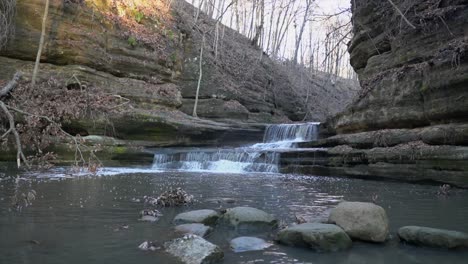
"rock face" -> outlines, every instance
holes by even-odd
[[[228,209],[226,213],[222,216],[221,221],[229,226],[230,226],[242,231],[243,230],[247,231],[252,230],[254,231],[259,230],[270,230],[276,226],[278,222],[273,215],[267,213],[261,210],[255,208],[249,207],[236,207],[234,208]]]
[[[466,25],[468,21],[468,8],[466,0],[440,2],[436,0],[418,0],[411,3],[402,0],[394,1],[401,10],[405,10],[405,15],[416,28],[411,28],[407,23],[400,23],[401,17],[388,1],[373,1],[359,0],[353,2],[354,36],[349,48],[351,63],[358,74],[362,88],[359,98],[347,111],[337,117],[335,127],[339,133],[345,133],[392,128],[408,128],[421,127],[439,123],[447,123],[466,122],[468,111],[468,52],[468,41],[466,37]],[[444,18],[445,23],[442,23],[440,17]]]
[[[179,224],[200,223],[204,224],[211,225],[215,224],[219,217],[219,215],[216,211],[207,209],[203,209],[205,210],[198,210],[182,213],[177,215],[174,219],[174,223]]]
[[[468,187],[468,168],[465,161],[468,155],[468,42],[467,34],[468,14],[468,2],[464,0],[455,1],[421,0],[410,1],[398,0],[393,1],[415,28],[405,23],[389,1],[355,0],[352,4],[354,35],[349,47],[351,63],[358,75],[362,88],[357,98],[347,109],[330,120],[323,128],[324,133],[334,136],[302,147],[329,147],[330,151],[292,154],[287,158],[291,160],[296,156],[296,165],[286,160],[283,172],[297,172],[315,174],[335,174],[363,177],[382,177],[410,181],[432,181]],[[317,163],[313,163],[312,158],[321,156]]]
[[[329,222],[334,223],[339,226],[352,238],[366,241],[377,242],[384,242],[389,234],[389,228],[388,219],[385,210],[381,207],[372,203],[354,202],[341,202],[336,208],[332,209],[329,218]]]
[[[307,108],[320,103],[327,107],[310,108],[308,116],[316,121],[323,120],[331,113],[341,110],[355,92],[345,80],[338,80],[334,86],[326,81],[328,76],[320,76],[304,85],[307,89],[310,100],[309,104],[303,103],[301,91],[293,89],[295,80],[303,79],[296,76],[298,71],[288,71],[289,66],[274,62],[266,56],[259,60],[260,51],[247,38],[228,28],[223,29],[223,48],[214,56],[214,21],[201,13],[198,27],[206,31],[205,54],[202,64],[204,75],[200,92],[198,115],[211,121],[197,119],[191,117],[198,78],[199,50],[202,41],[199,32],[192,29],[194,7],[184,1],[169,4],[168,0],[155,1],[145,0],[138,1],[130,8],[124,1],[102,0],[97,2],[89,0],[71,1],[52,0],[50,4],[45,41],[38,78],[39,83],[53,79],[67,87],[76,87],[105,92],[127,101],[117,113],[101,118],[73,120],[63,128],[68,131],[82,135],[110,136],[124,140],[126,145],[138,147],[147,146],[215,145],[221,143],[261,141],[261,127],[249,125],[253,123],[277,123],[303,119]],[[36,13],[44,8],[44,0],[24,0],[17,3],[14,35],[0,54],[0,82],[10,79],[16,71],[23,71],[27,83],[31,75],[37,51],[37,44],[41,31],[41,17]],[[150,14],[145,14],[143,19],[135,21],[134,10],[152,10]],[[165,7],[151,9],[156,2]],[[122,149],[107,148],[111,153]]]
[[[212,228],[203,224],[195,223],[193,224],[184,224],[176,226],[175,229],[177,232],[185,234],[191,234],[203,237],[207,236],[212,230]]]
[[[268,243],[264,240],[259,238],[253,237],[239,237],[232,240],[231,239],[230,245],[231,249],[236,253],[250,251],[256,251],[263,250],[268,248],[273,245],[270,243]]]
[[[398,235],[400,239],[406,242],[417,245],[422,246],[445,248],[449,249],[462,248],[468,248],[468,234],[462,232],[440,229],[431,228],[427,227],[413,226],[406,226],[398,229]]]
[[[306,247],[319,252],[325,252],[345,250],[351,247],[352,242],[348,235],[338,226],[329,224],[311,223],[307,223],[285,228],[278,233],[278,241],[283,244],[291,246]]]
[[[187,235],[182,238],[176,239],[165,243],[164,246],[166,251],[179,259],[184,263],[189,264],[208,264],[217,263],[221,262],[224,257],[224,254],[219,247],[213,244],[198,236],[194,235]]]

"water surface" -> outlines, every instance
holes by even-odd
[[[293,223],[296,214],[310,220],[325,218],[330,208],[334,207],[340,200],[367,201],[377,197],[377,203],[385,208],[389,216],[392,234],[402,225],[422,225],[468,232],[468,192],[464,190],[454,190],[449,197],[436,197],[437,186],[326,177],[308,177],[272,174],[232,174],[165,172],[149,172],[106,176],[63,178],[26,178],[15,184],[10,180],[0,180],[0,263],[50,264],[67,263],[71,264],[92,263],[179,263],[175,259],[162,252],[143,252],[136,247],[145,240],[152,240],[160,243],[179,236],[172,231],[172,220],[177,213],[195,209],[216,209],[237,206],[253,206],[271,213],[286,223]],[[235,233],[217,229],[207,239],[221,247],[225,253],[225,263],[254,263],[258,261],[264,263],[466,263],[468,259],[468,252],[420,248],[401,244],[393,240],[384,245],[354,242],[352,249],[344,252],[320,254],[306,249],[294,248],[277,245],[265,251],[245,253],[232,253],[228,247],[229,240],[236,237]],[[142,203],[132,202],[133,198],[140,198],[145,195],[157,195],[173,187],[182,187],[199,201],[190,207],[160,209],[164,216],[157,223],[138,222],[138,212],[145,207]],[[34,189],[37,193],[37,198],[32,205],[19,212],[9,210],[12,195]],[[220,198],[235,198],[236,204],[226,204],[215,202]],[[271,241],[274,237],[270,234],[251,234]]]

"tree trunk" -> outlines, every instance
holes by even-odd
[[[33,73],[32,80],[32,85],[34,86],[36,83],[37,74],[40,62],[40,58],[42,53],[42,51],[45,37],[46,25],[49,7],[49,0],[46,0],[45,8],[44,13],[42,24],[42,28],[37,55]]]
[[[201,47],[200,51],[199,66],[199,76],[196,93],[193,111],[193,117],[198,117],[197,112],[198,101],[200,88],[203,74],[202,68],[203,64],[203,55],[205,40],[205,33],[203,33]]]

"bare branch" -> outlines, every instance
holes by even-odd
[[[22,75],[20,72],[16,72],[12,80],[1,90],[0,91],[0,98],[1,98],[7,95],[14,89],[15,89],[18,84],[18,82]]]
[[[388,0],[388,1],[396,10],[401,16],[406,23],[411,27],[414,29],[416,29],[416,27],[409,21],[398,7],[392,0]]]
[[[18,131],[16,130],[13,116],[6,106],[3,102],[4,101],[0,101],[0,107],[3,111],[7,117],[9,122],[9,128],[7,132],[3,135],[2,134],[2,138],[7,136],[8,134],[12,133],[15,139],[15,142],[17,150],[17,165],[19,169],[21,166],[21,160],[24,160],[23,161],[28,168],[30,167],[23,153],[22,148],[21,142]]]

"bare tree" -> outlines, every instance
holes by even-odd
[[[35,64],[31,83],[33,84],[31,85],[35,85],[36,83],[37,74],[40,62],[40,60],[44,43],[46,27],[47,19],[49,8],[49,0],[46,0],[44,11],[44,13],[42,23],[42,27],[38,50]]]
[[[4,48],[6,46],[8,39],[14,32],[14,20],[16,12],[16,0],[4,0],[0,1],[0,50]]]
[[[199,77],[197,86],[195,99],[193,111],[192,115],[195,117],[198,117],[197,112],[198,101],[199,97],[199,93],[201,85],[202,78],[203,76],[203,72],[202,68],[203,64],[203,54],[205,42],[205,33],[203,33],[201,46],[200,50],[199,67]]]
[[[305,3],[305,11],[303,16],[303,20],[301,26],[301,27],[296,37],[295,50],[293,60],[294,63],[297,63],[298,56],[299,52],[299,48],[301,44],[303,36],[304,30],[308,21],[309,21],[309,16],[311,12],[312,6],[312,5],[314,2],[314,0],[306,0]]]

